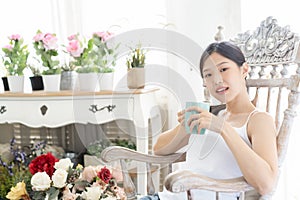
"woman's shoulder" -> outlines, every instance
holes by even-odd
[[[273,118],[271,114],[267,112],[258,110],[255,110],[249,119],[248,124],[248,130],[258,131],[267,130],[265,129],[271,130],[271,129],[275,130],[275,123]]]

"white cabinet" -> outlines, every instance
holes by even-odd
[[[155,99],[155,91],[158,89],[144,89],[140,90],[134,90],[114,92],[112,91],[90,92],[77,92],[69,91],[53,92],[35,91],[29,94],[21,93],[13,93],[7,92],[0,95],[0,123],[21,123],[27,126],[36,128],[43,126],[53,128],[62,126],[73,123],[88,124],[86,123],[96,124],[100,124],[119,119],[125,119],[133,121],[135,128],[137,150],[141,152],[148,153],[148,141],[150,136],[151,140],[161,132],[161,121],[159,108]],[[146,194],[146,176],[145,169],[142,165],[139,169],[145,173],[139,173],[138,182],[138,192],[142,194]],[[149,118],[151,122],[151,129],[153,135],[149,135]]]

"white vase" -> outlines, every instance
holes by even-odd
[[[10,91],[15,93],[20,92],[24,92],[24,76],[8,76],[7,78]]]
[[[79,90],[82,91],[90,91],[92,92],[99,91],[99,88],[98,77],[97,73],[78,73]]]
[[[101,91],[106,90],[112,91],[113,89],[113,83],[114,73],[112,72],[108,73],[99,73],[99,81],[100,89]]]
[[[53,75],[42,75],[43,79],[44,89],[44,91],[49,92],[56,92],[60,91],[60,84],[61,78],[61,74],[55,74]]]

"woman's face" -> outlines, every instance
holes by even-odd
[[[247,69],[246,65],[239,67],[236,63],[229,59],[224,57],[217,53],[212,53],[205,62],[203,68],[203,76],[204,84],[208,89],[211,95],[213,95],[215,98],[223,103],[228,103],[234,99],[240,94],[242,90],[245,90],[245,78],[247,74]]]

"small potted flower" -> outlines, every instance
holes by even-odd
[[[9,37],[9,44],[3,47],[2,50],[4,53],[3,61],[7,71],[8,78],[8,84],[11,92],[23,92],[24,90],[24,79],[23,72],[24,70],[27,66],[27,61],[29,53],[27,49],[27,45],[23,45],[24,41],[22,37],[18,34],[14,34]]]
[[[128,71],[127,76],[127,85],[129,89],[133,89],[144,88],[145,84],[145,58],[146,60],[145,51],[141,48],[140,44],[139,46],[131,51],[127,58],[127,60],[126,62]]]
[[[93,41],[94,45],[93,49],[91,53],[93,59],[93,63],[100,68],[99,79],[100,89],[103,90],[113,90],[113,86],[114,68],[113,68],[116,64],[117,55],[116,50],[117,49],[119,45],[117,45],[114,47],[110,47],[107,42],[107,40],[113,36],[113,34],[107,31],[103,31],[105,32],[95,32],[93,35]]]
[[[70,57],[69,67],[70,66],[76,68],[76,72],[78,73],[79,86],[79,90],[84,91],[95,91],[99,90],[98,80],[98,76],[97,74],[99,71],[98,67],[95,66],[92,62],[91,55],[91,51],[93,47],[93,38],[89,39],[88,41],[83,37],[78,34],[74,34],[68,37],[68,45],[65,50],[69,53]]]
[[[60,75],[61,69],[59,66],[59,62],[58,60],[54,60],[53,57],[57,57],[58,55],[58,49],[57,38],[55,34],[49,33],[42,33],[42,32],[38,30],[36,35],[34,36],[33,40],[34,40],[33,44],[34,48],[36,51],[36,55],[39,56],[41,62],[44,69],[42,72],[45,92],[46,91],[55,92],[55,91],[59,91],[60,87]]]

